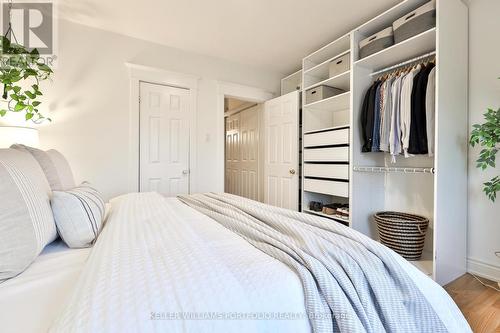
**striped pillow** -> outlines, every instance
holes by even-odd
[[[50,188],[43,172],[37,161],[29,153],[10,149],[0,149],[0,282],[17,275],[26,269],[36,258],[47,244],[53,241],[57,236],[56,228],[50,206]]]
[[[84,183],[77,187],[67,191],[54,191],[51,203],[55,221],[59,234],[65,243],[71,248],[79,248],[88,247],[92,245],[100,232],[105,214],[105,204],[99,192],[87,183]]]

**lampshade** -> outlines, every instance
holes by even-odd
[[[23,144],[32,147],[39,147],[39,134],[37,129],[25,127],[7,126],[0,126],[0,148],[9,148],[13,144]]]

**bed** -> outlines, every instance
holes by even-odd
[[[60,238],[47,246],[31,266],[19,275],[0,284],[0,315],[1,331],[5,333],[32,332],[46,332],[50,327],[54,318],[63,310],[64,305],[72,291],[75,283],[79,276],[90,253],[92,248],[78,249],[69,249]]]
[[[346,332],[470,332],[470,328],[455,304],[443,289],[401,257],[379,243],[352,229],[323,218],[267,205],[234,195],[210,193],[167,198],[157,193],[131,193],[113,199],[107,209],[99,192],[86,182],[76,186],[69,165],[62,154],[14,144],[13,149],[0,149],[0,321],[1,332],[253,332],[310,332],[317,333]]]
[[[113,200],[111,211],[105,226],[64,306],[46,313],[54,320],[50,331],[57,332],[124,332],[128,331],[177,332],[311,332],[311,326],[306,313],[303,287],[297,275],[284,264],[259,250],[242,238],[207,216],[189,207],[175,198],[165,198],[153,192],[121,196]],[[399,262],[439,317],[447,332],[470,332],[470,328],[455,304],[442,288],[406,261],[394,254],[394,258]],[[43,324],[50,320],[43,317]]]

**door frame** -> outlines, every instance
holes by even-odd
[[[140,118],[140,105],[139,101],[140,91],[140,82],[143,82],[180,88],[189,90],[190,100],[190,104],[189,111],[190,115],[189,154],[189,193],[196,192],[197,188],[196,176],[197,172],[196,144],[197,122],[196,123],[197,115],[198,84],[200,77],[193,75],[174,72],[158,68],[130,63],[125,63],[129,73],[130,86],[129,103],[130,107],[129,112],[130,127],[129,128],[129,168],[128,186],[130,192],[138,192],[140,187],[140,138],[139,134]]]
[[[224,101],[225,97],[229,97],[256,103],[262,103],[275,97],[275,94],[264,89],[229,82],[217,81],[217,138],[217,154],[216,158],[217,162],[217,172],[216,176],[217,190],[219,192],[224,192],[225,188],[225,108]],[[261,148],[262,128],[263,115],[259,115],[259,179],[258,183],[259,187],[259,200],[262,200],[261,195],[261,182],[263,170],[263,165],[261,162],[263,157],[263,152]]]

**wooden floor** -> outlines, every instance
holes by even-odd
[[[500,333],[500,292],[494,290],[483,286],[470,274],[466,274],[456,280],[445,286],[446,291],[451,295],[469,323],[474,333]],[[492,285],[498,288],[496,283],[485,279],[481,279],[484,283]]]

